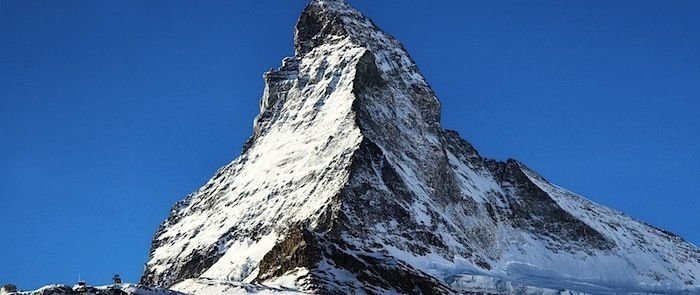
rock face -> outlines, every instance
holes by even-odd
[[[523,284],[558,289],[573,289],[597,293],[626,291],[691,292],[700,288],[700,249],[679,237],[592,202],[549,182],[516,160],[501,162],[484,158],[455,132],[440,127],[440,103],[403,46],[343,0],[314,0],[307,6],[296,25],[295,56],[284,58],[281,68],[264,74],[266,85],[253,133],[239,158],[219,170],[204,186],[176,204],[155,235],[142,284],[202,291],[195,285],[207,280],[228,284],[264,284],[271,281],[287,290],[329,293],[466,293],[473,284],[459,278],[489,277],[489,281],[513,280]]]

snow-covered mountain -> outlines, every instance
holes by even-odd
[[[28,291],[23,291],[11,290],[7,293],[6,290],[0,290],[0,295],[84,295],[187,295],[183,293],[171,290],[160,288],[153,288],[136,284],[117,284],[98,286],[76,285],[72,287],[61,284],[52,284],[40,288],[36,290]]]
[[[563,289],[594,293],[644,292],[677,293],[700,293],[700,250],[680,237],[597,204],[553,184],[516,160],[498,161],[485,158],[455,132],[440,127],[440,102],[402,45],[342,0],[314,0],[306,7],[296,25],[295,56],[284,58],[281,68],[264,74],[266,85],[252,135],[238,159],[220,169],[208,183],[176,204],[157,232],[141,283],[194,293],[254,291],[337,293],[500,293],[557,294]]]

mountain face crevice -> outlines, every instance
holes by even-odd
[[[295,26],[295,56],[284,58],[280,67],[264,74],[265,87],[251,136],[237,159],[220,169],[212,179],[175,206],[154,237],[142,284],[215,294],[220,284],[281,284],[281,289],[321,293],[412,293],[435,294],[485,292],[473,289],[473,283],[511,280],[551,290],[571,288],[596,293],[613,290],[651,291],[696,290],[700,284],[700,250],[687,242],[623,214],[594,203],[553,184],[516,160],[498,161],[482,157],[475,148],[456,133],[440,126],[440,102],[403,46],[343,0],[314,0],[306,7]]]

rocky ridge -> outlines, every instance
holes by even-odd
[[[281,291],[336,293],[479,293],[470,282],[476,277],[492,278],[489,282],[504,280],[556,290],[569,289],[595,293],[636,292],[697,292],[700,288],[700,249],[679,237],[592,202],[553,184],[516,160],[498,161],[485,158],[455,132],[440,127],[440,102],[402,45],[346,2],[338,0],[314,0],[307,6],[296,25],[295,56],[285,58],[280,68],[264,74],[266,85],[252,135],[238,159],[220,169],[210,181],[174,206],[169,216],[156,233],[142,283],[200,293],[208,286],[276,284]]]

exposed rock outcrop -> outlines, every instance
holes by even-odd
[[[664,292],[697,290],[700,280],[700,249],[680,238],[585,199],[550,183],[520,162],[485,159],[455,132],[440,127],[440,102],[402,45],[343,0],[312,0],[296,25],[295,56],[285,58],[281,67],[264,75],[266,85],[252,136],[238,159],[220,169],[208,183],[172,208],[171,214],[156,233],[142,283],[198,292],[248,284],[253,291],[268,283],[277,285],[276,290],[334,293],[468,293],[474,279],[501,284],[506,279],[519,282],[507,286],[538,285],[552,290],[570,288],[597,293],[617,291],[657,291]]]

